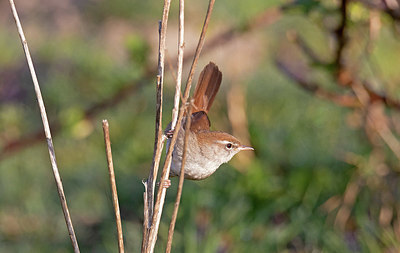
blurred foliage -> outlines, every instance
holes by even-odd
[[[305,1],[221,0],[216,3],[208,34],[208,42],[233,26],[234,33],[215,48],[207,43],[198,68],[211,60],[217,63],[224,74],[222,87],[210,116],[214,129],[236,132],[227,116],[230,87],[239,86],[245,95],[247,119],[245,128],[250,139],[244,141],[256,148],[253,156],[240,153],[231,163],[224,165],[211,177],[201,182],[185,181],[173,245],[173,252],[396,252],[400,249],[400,202],[398,157],[379,132],[368,124],[373,109],[384,115],[395,142],[398,138],[400,127],[399,109],[381,99],[364,107],[347,108],[306,89],[276,67],[277,59],[286,59],[309,82],[317,83],[321,89],[337,94],[355,96],[351,86],[341,84],[340,70],[347,69],[360,82],[367,80],[377,95],[386,95],[396,101],[400,98],[398,66],[400,62],[399,24],[388,6],[363,4],[370,1],[346,1],[345,43],[340,58],[336,61],[343,6],[337,1]],[[118,252],[101,125],[101,120],[106,117],[110,123],[113,154],[127,252],[138,252],[141,244],[143,212],[143,187],[141,181],[147,176],[151,163],[154,133],[156,60],[157,56],[158,24],[162,10],[162,1],[76,1],[56,2],[35,0],[17,4],[32,54],[53,132],[57,157],[72,218],[82,252]],[[33,136],[42,132],[41,122],[29,74],[7,1],[0,2],[0,88],[0,252],[72,252],[52,175],[45,142]],[[207,6],[204,1],[186,1],[186,54],[195,47]],[[167,195],[156,252],[164,251],[178,181],[172,178],[172,186]],[[175,62],[178,4],[173,0],[169,21],[168,56],[173,69]],[[169,122],[173,93],[171,69],[167,67],[165,82],[164,126]],[[256,25],[264,11],[274,22]],[[302,46],[306,45],[318,57],[318,61],[309,56]]]

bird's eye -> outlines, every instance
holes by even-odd
[[[233,145],[231,143],[227,143],[229,144],[226,144],[226,149],[230,150],[231,148],[232,150]]]

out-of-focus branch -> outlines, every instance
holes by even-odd
[[[400,143],[399,141],[393,133],[389,126],[387,125],[387,121],[385,121],[379,120],[380,116],[382,117],[382,116],[386,117],[387,116],[382,113],[384,112],[380,112],[383,114],[379,115],[370,115],[369,118],[371,120],[374,127],[377,132],[382,139],[387,145],[393,153],[397,158],[399,161],[400,159]]]
[[[342,230],[345,230],[345,227],[347,222],[349,218],[359,191],[360,191],[360,188],[359,183],[357,179],[352,179],[347,185],[346,190],[343,197],[343,202],[336,216],[335,222],[335,226]]]
[[[367,81],[361,82],[355,79],[348,71],[343,69],[341,75],[336,77],[338,83],[344,82],[353,89],[354,95],[342,95],[327,91],[317,84],[309,80],[308,77],[307,72],[297,70],[295,65],[287,63],[280,59],[276,59],[276,66],[288,77],[292,79],[298,86],[311,93],[317,96],[331,101],[341,106],[355,108],[368,108],[370,104],[382,103],[389,107],[400,110],[400,102],[393,99],[385,94],[380,94],[372,89]],[[376,119],[376,114],[368,114],[367,116],[375,130],[400,161],[400,143],[395,136],[388,125],[383,122],[387,122],[387,120],[382,121],[382,115],[385,117],[382,112],[380,119]]]
[[[347,18],[348,0],[341,0],[341,5],[339,10],[341,18],[341,21],[338,27],[334,32],[336,39],[336,49],[334,53],[334,58],[332,62],[336,72],[331,72],[333,78],[339,86],[351,88],[352,93],[349,95],[343,95],[327,91],[321,86],[310,80],[307,66],[303,66],[295,61],[296,64],[278,59],[276,61],[276,65],[285,75],[293,80],[298,86],[311,93],[317,96],[331,101],[341,106],[347,107],[360,108],[365,114],[367,121],[365,128],[368,134],[368,129],[373,129],[383,141],[392,151],[400,161],[400,142],[393,133],[383,110],[375,110],[376,106],[381,104],[394,109],[400,110],[400,101],[397,101],[384,93],[373,90],[367,80],[361,81],[352,73],[346,67],[343,61],[344,51],[347,41]],[[321,64],[321,60],[309,46],[294,32],[290,32],[288,38],[297,45],[304,55],[308,57],[312,64]],[[399,5],[395,6],[388,6],[389,1],[383,1],[385,7],[394,10],[399,10]],[[365,1],[360,1],[365,4],[373,2]],[[325,66],[330,64],[323,63]],[[301,72],[298,68],[302,68]]]
[[[347,222],[349,218],[356,199],[360,190],[360,188],[359,183],[357,179],[352,179],[348,184],[345,191],[343,198],[343,201],[341,206],[339,209],[334,222],[335,226],[342,230],[345,230],[345,227]]]
[[[128,85],[120,89],[119,91],[109,98],[102,101],[93,105],[84,111],[83,118],[91,120],[95,117],[101,112],[106,109],[114,106],[118,104],[125,99],[131,94],[141,88],[148,83],[148,78],[146,75],[146,78]],[[12,154],[37,143],[44,138],[44,134],[42,130],[38,130],[22,137],[17,139],[9,141],[1,147],[0,156],[0,160],[1,160]],[[57,135],[62,128],[61,122],[54,120],[49,123],[52,127],[52,132],[53,136]]]
[[[386,95],[378,93],[372,90],[367,82],[361,83],[354,78],[350,73],[346,72],[346,76],[345,79],[347,84],[351,87],[354,92],[353,95],[342,95],[327,91],[317,84],[309,80],[306,72],[296,70],[296,67],[277,58],[276,63],[277,67],[288,77],[292,79],[298,86],[311,93],[317,96],[331,101],[341,106],[355,108],[363,108],[366,110],[372,104],[382,103],[389,107],[400,110],[400,102],[394,100]],[[400,143],[392,132],[389,126],[385,123],[388,120],[382,120],[383,117],[387,117],[382,113],[378,120],[376,114],[368,114],[367,116],[375,130],[400,161]],[[339,76],[337,82],[344,81]]]
[[[352,211],[362,187],[371,180],[363,180],[362,176],[371,177],[370,168],[374,168],[376,175],[380,178],[373,180],[375,185],[387,187],[385,190],[379,189],[378,194],[391,197],[391,201],[384,201],[379,207],[379,223],[384,227],[394,225],[398,228],[398,224],[393,225],[393,214],[394,206],[392,198],[393,192],[386,182],[388,177],[383,177],[396,168],[388,168],[386,160],[385,144],[400,161],[400,142],[387,115],[386,108],[400,110],[400,102],[384,91],[376,91],[368,80],[361,80],[357,73],[348,66],[344,60],[351,54],[345,50],[349,39],[353,39],[352,34],[353,30],[348,29],[349,17],[348,9],[350,1],[340,0],[340,7],[335,14],[340,14],[340,21],[337,28],[330,35],[336,38],[335,48],[332,52],[334,58],[328,62],[322,61],[314,51],[295,33],[289,33],[289,39],[296,44],[308,61],[307,65],[302,64],[300,60],[291,58],[288,62],[277,58],[276,64],[283,74],[294,81],[298,86],[314,95],[332,101],[340,106],[352,108],[360,118],[360,123],[357,127],[361,126],[361,121],[365,120],[362,126],[374,151],[364,159],[350,159],[349,163],[360,169],[356,171],[347,186],[342,199],[336,196],[328,200],[322,207],[329,212],[338,211],[334,222],[335,226],[342,230],[346,230],[352,215]],[[370,14],[370,39],[374,39],[380,28],[379,16],[384,11],[398,23],[400,19],[400,4],[398,0],[357,0],[371,10]],[[325,67],[326,72],[337,85],[341,87],[343,91],[337,92],[331,92],[310,78],[314,71],[312,67],[320,65]],[[368,169],[368,175],[361,175],[364,169]],[[377,184],[376,180],[383,180]]]
[[[389,15],[393,20],[398,21],[400,20],[400,9],[398,4],[397,3],[397,7],[393,5],[393,6],[388,2],[393,3],[397,2],[395,1],[390,1],[384,0],[380,1],[362,0],[356,0],[361,3],[368,8],[376,10],[381,11]]]
[[[258,29],[272,24],[280,18],[282,14],[280,8],[270,8],[265,10],[248,21],[241,25],[231,27],[215,36],[209,39],[204,48],[204,52],[211,51],[235,39],[240,36]],[[193,58],[194,54],[193,53],[186,54],[184,60],[188,59]]]
[[[281,11],[277,8],[270,8],[250,19],[243,25],[239,25],[229,28],[224,32],[220,33],[209,39],[209,42],[205,46],[203,52],[211,51],[234,40],[238,37],[255,30],[269,25],[273,23],[281,17]],[[135,81],[126,85],[109,98],[93,105],[83,112],[85,118],[91,120],[104,110],[117,105],[150,82],[150,81],[156,74],[152,65],[149,65],[144,72],[144,76],[141,80]],[[44,136],[43,131],[39,130],[16,139],[6,142],[0,149],[0,160],[4,159],[8,156],[23,149],[39,142]],[[62,126],[60,121],[51,121],[53,136],[57,135]],[[186,54],[183,59],[183,63],[187,64],[189,60],[194,57],[195,51],[193,51]]]
[[[390,97],[386,94],[377,92],[378,91],[374,91],[368,83],[369,82],[364,82],[363,85],[364,88],[369,95],[371,100],[372,101],[376,101],[378,100],[382,102],[387,106],[391,108],[393,108],[397,110],[400,110],[400,101],[398,101]]]
[[[342,22],[336,30],[335,33],[337,37],[337,47],[335,56],[333,63],[338,71],[333,78],[337,80],[335,81],[342,86],[346,86],[350,87],[357,83],[361,83],[368,95],[371,102],[381,101],[388,107],[400,110],[400,101],[398,101],[384,93],[375,91],[367,80],[362,81],[358,81],[342,63],[343,51],[345,44],[347,40],[345,32],[346,30],[346,25],[347,7],[342,6],[340,10],[342,18]],[[332,93],[324,90],[317,84],[309,81],[307,77],[307,74],[302,71],[296,71],[296,66],[287,63],[279,59],[276,62],[280,70],[293,80],[304,89],[310,92],[315,93],[319,96],[330,100],[341,106],[350,107],[354,107],[354,100],[358,100],[352,95],[341,95]],[[297,33],[296,31],[290,31],[288,34],[288,39],[296,44],[301,51],[310,60],[312,65],[328,65],[333,64],[321,59],[307,44]],[[343,0],[342,4],[347,1]]]
[[[296,31],[289,31],[287,34],[288,40],[296,44],[301,50],[313,63],[314,64],[325,65],[329,65],[330,63],[322,59],[321,58],[318,54],[315,53],[313,49],[311,49],[301,36],[300,37]]]
[[[360,105],[358,101],[354,96],[348,95],[343,95],[330,92],[322,88],[318,85],[308,79],[307,73],[302,72],[298,71],[294,67],[280,59],[277,59],[276,62],[277,67],[288,77],[294,81],[298,86],[307,91],[314,94],[318,97],[326,99],[331,101],[341,106],[354,108],[355,107],[359,107]]]
[[[308,79],[308,75],[304,71],[300,71],[296,70],[296,66],[292,66],[292,65],[280,59],[276,59],[276,64],[279,69],[288,77],[294,81],[298,86],[307,91],[314,94],[319,97],[329,100],[341,106],[348,107],[360,107],[359,99],[352,95],[345,95],[333,93],[328,91],[324,89],[319,85],[313,82]],[[381,101],[387,106],[396,110],[400,110],[400,102],[392,98],[385,94],[377,92],[372,89],[367,81],[361,84],[369,96],[369,98],[372,102]],[[350,73],[346,73],[346,77],[338,78],[337,82],[342,82],[345,78],[345,82],[352,86],[356,82],[354,77],[350,76]]]
[[[345,46],[347,42],[347,37],[346,33],[347,27],[347,11],[348,7],[347,0],[341,0],[340,13],[341,18],[340,23],[335,32],[337,41],[335,56],[334,61],[334,65],[336,66],[338,74],[340,74],[340,73],[344,67],[343,58],[343,53]]]
[[[367,126],[371,126],[390,149],[400,161],[400,143],[396,136],[393,133],[389,126],[389,121],[384,111],[383,102],[381,101],[375,101],[371,99],[370,93],[366,90],[364,86],[355,84],[352,87],[356,95],[362,103],[366,114],[367,122]]]

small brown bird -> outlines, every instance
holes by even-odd
[[[242,145],[238,139],[228,133],[217,131],[210,131],[210,122],[207,114],[209,111],[221,84],[222,74],[214,63],[210,62],[203,70],[200,75],[193,97],[194,101],[189,132],[185,167],[184,170],[185,178],[193,180],[201,180],[210,176],[218,169],[220,165],[229,161],[234,155],[243,150],[255,150],[251,147]],[[177,141],[173,152],[170,176],[180,176],[180,171],[183,152],[185,131],[185,122],[181,122],[183,123],[178,133]],[[166,144],[169,146],[169,142]]]

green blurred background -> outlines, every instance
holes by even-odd
[[[393,0],[389,6],[383,1],[313,1],[217,0],[198,68],[213,60],[223,73],[222,86],[210,114],[213,129],[230,132],[255,148],[255,152],[239,154],[228,164],[223,165],[212,177],[200,182],[185,181],[172,252],[398,252],[400,248],[399,142],[400,118],[396,101],[400,96],[398,85],[400,78],[399,8]],[[143,214],[143,179],[147,177],[152,160],[155,116],[155,73],[157,66],[158,21],[161,17],[163,1],[102,1],[43,1],[15,1],[35,65],[53,134],[58,163],[81,252],[118,252],[101,123],[102,118],[109,119],[118,191],[127,252],[140,252]],[[0,252],[72,252],[53,177],[31,79],[9,6],[8,1],[0,1]],[[176,68],[178,1],[172,1],[168,30],[163,127],[170,121],[174,89],[174,72]],[[185,56],[184,81],[188,71],[207,7],[207,1],[186,1]],[[167,195],[156,252],[164,251],[178,180],[174,178]],[[340,96],[347,96],[357,102],[351,106],[337,101]]]

